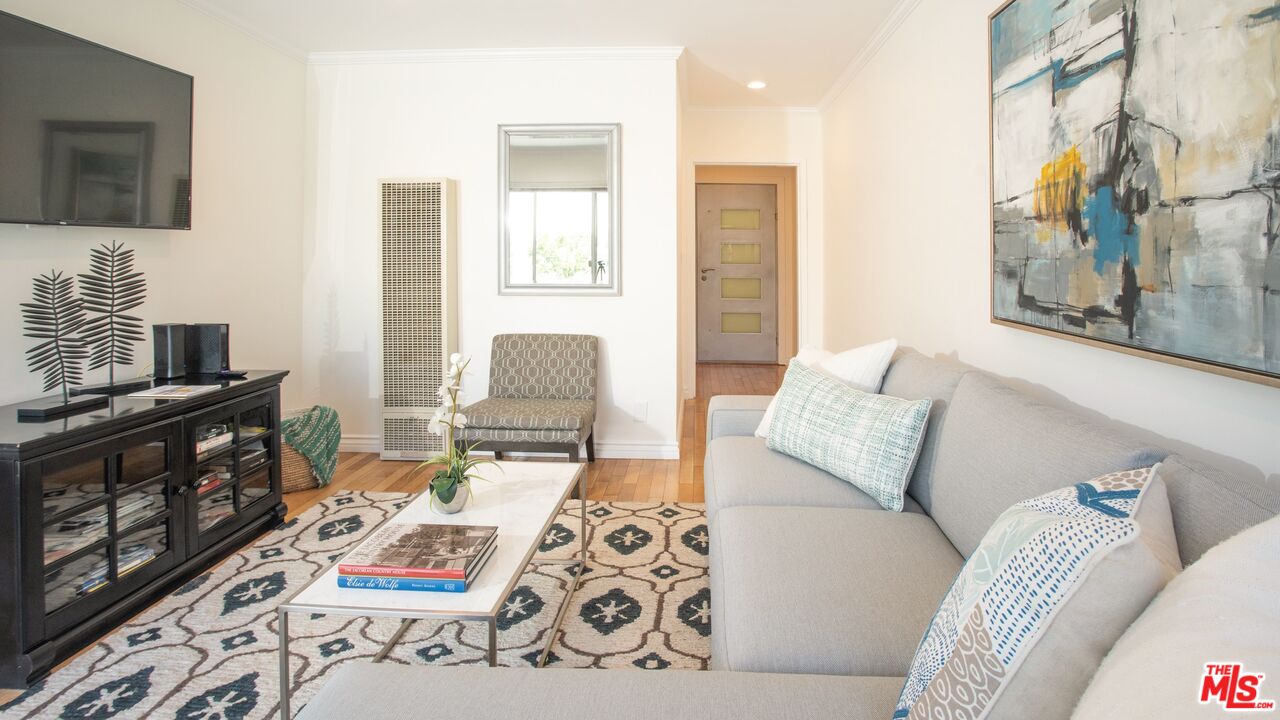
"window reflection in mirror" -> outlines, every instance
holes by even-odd
[[[502,185],[502,292],[516,294],[616,294],[618,290],[618,170],[616,125],[566,125],[558,126],[504,126],[500,128]]]

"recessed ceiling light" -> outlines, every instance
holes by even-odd
[[[763,89],[768,86],[764,81],[755,80],[747,83],[747,87],[752,90],[759,90]]]

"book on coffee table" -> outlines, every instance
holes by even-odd
[[[469,579],[442,579],[411,577],[372,576],[339,574],[337,582],[339,587],[361,589],[413,591],[442,592],[466,592],[469,580],[475,578],[493,553],[495,544],[491,542],[469,569]]]
[[[380,527],[340,562],[338,570],[340,576],[350,576],[468,581],[479,571],[480,563],[496,542],[497,526],[388,523]]]

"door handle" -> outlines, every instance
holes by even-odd
[[[712,272],[716,271],[716,268],[701,268],[700,271],[702,273]]]

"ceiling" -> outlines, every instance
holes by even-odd
[[[816,107],[856,55],[867,45],[901,0],[595,0],[471,0],[448,2],[429,0],[181,0],[232,23],[285,50],[301,56],[316,52],[351,51],[459,50],[496,48],[681,46],[686,48],[688,102],[695,106],[734,107]],[[752,92],[744,86],[753,79],[768,82],[767,89]]]

